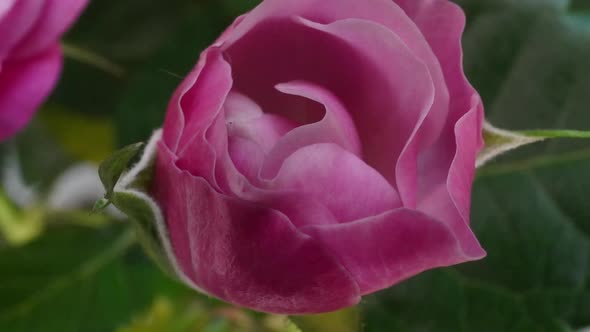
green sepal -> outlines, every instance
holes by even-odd
[[[514,149],[527,145],[549,139],[565,138],[574,139],[583,139],[590,138],[590,132],[586,131],[568,130],[538,130],[510,131],[497,128],[485,121],[483,128],[484,147],[480,152],[477,158],[476,166],[479,167],[498,156]]]
[[[159,235],[156,222],[156,218],[153,211],[148,202],[139,196],[129,192],[114,192],[111,201],[116,207],[128,216],[131,221],[136,232],[138,240],[150,258],[165,272],[172,277],[177,276],[169,261]]]
[[[115,152],[100,164],[99,169],[99,177],[106,191],[105,198],[109,201],[113,193],[114,188],[123,173],[129,168],[144,146],[144,143],[136,143],[125,147]]]
[[[174,277],[178,275],[162,241],[167,235],[166,230],[158,226],[163,224],[158,205],[149,197],[149,189],[153,175],[153,165],[156,153],[156,146],[160,136],[160,131],[156,131],[148,144],[138,143],[128,146],[116,152],[100,165],[99,174],[106,191],[105,197],[95,204],[94,210],[99,211],[105,208],[111,203],[122,212],[127,215],[135,230],[139,242],[147,253],[164,272]]]

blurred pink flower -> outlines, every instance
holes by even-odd
[[[362,296],[388,287],[425,270],[482,258],[486,255],[469,227],[470,200],[476,154],[483,144],[481,134],[483,115],[482,101],[463,75],[461,41],[465,20],[462,9],[446,0],[267,0],[239,19],[210,47],[203,52],[195,69],[184,80],[170,102],[158,150],[152,194],[162,210],[175,261],[184,278],[201,291],[235,304],[275,313],[299,314],[329,311],[358,303]]]
[[[58,40],[63,32],[72,24],[86,4],[88,0],[1,0],[0,5],[0,142],[14,135],[28,123],[36,111],[52,90],[58,78],[62,64],[62,57]]]

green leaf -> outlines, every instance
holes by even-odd
[[[365,314],[365,332],[372,332],[400,331],[407,332],[417,331],[454,332],[468,331],[489,332],[502,331],[506,332],[519,331],[534,331],[534,325],[530,318],[525,315],[526,310],[521,299],[493,286],[478,284],[465,279],[453,270],[449,269],[444,271],[435,271],[423,274],[389,290],[368,298],[364,306]]]
[[[588,202],[590,183],[590,142],[585,140],[564,140],[543,141],[503,155],[479,169],[473,192],[471,225],[488,254],[483,260],[449,268],[428,272],[369,298],[363,308],[365,331],[454,331],[530,331],[541,332],[577,330],[590,325],[590,206]],[[470,10],[469,25],[464,38],[466,73],[484,99],[488,121],[522,135],[545,136],[585,136],[590,127],[590,22],[589,18],[577,12],[575,16],[566,11],[567,6],[547,6],[548,2],[528,2],[526,7],[506,2],[472,1],[462,1]],[[531,128],[547,128],[548,131],[521,132]]]
[[[153,301],[155,291],[175,297],[183,289],[169,281],[143,257],[134,245],[134,238],[129,229],[120,226],[97,229],[86,227],[62,226],[53,228],[33,243],[21,248],[0,248],[0,265],[2,269],[0,276],[0,330],[8,332],[45,332],[112,331],[123,322],[127,321],[132,314],[147,307]]]
[[[105,198],[111,199],[115,185],[123,173],[125,171],[129,168],[132,162],[137,156],[142,149],[144,144],[142,143],[135,143],[118,150],[102,162],[99,168],[99,176],[106,190]]]

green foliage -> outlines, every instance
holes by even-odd
[[[116,331],[121,332],[181,332],[204,331],[239,332],[298,332],[291,323],[281,316],[260,316],[201,296],[166,277],[147,259],[136,245],[133,232],[125,225],[113,225],[94,228],[63,224],[51,228],[34,242],[20,248],[0,248],[0,265],[2,269],[0,276],[0,331],[13,332],[94,332]]]
[[[14,332],[57,331],[61,332],[76,331],[112,331],[152,300],[155,289],[162,293],[174,294],[178,292],[179,287],[172,283],[143,258],[140,252],[133,245],[134,241],[132,233],[122,227],[111,227],[98,229],[66,225],[53,228],[33,243],[21,248],[8,248],[0,249],[0,265],[2,269],[0,276],[0,330]]]

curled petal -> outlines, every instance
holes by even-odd
[[[450,95],[449,113],[447,121],[439,140],[422,155],[419,169],[421,182],[418,203],[420,209],[441,217],[451,225],[462,223],[469,224],[469,215],[471,190],[475,169],[475,157],[483,145],[482,133],[483,115],[483,107],[480,97],[465,77],[462,66],[462,55],[461,38],[465,25],[465,15],[459,6],[447,0],[396,0],[421,30],[441,64]]]
[[[272,178],[281,166],[284,160],[290,155],[297,150],[308,145],[323,143],[331,143],[336,144],[358,156],[361,156],[361,144],[353,121],[346,109],[338,99],[326,89],[308,82],[299,81],[301,82],[290,82],[277,85],[277,89],[284,93],[304,97],[319,103],[325,107],[325,115],[320,121],[309,124],[303,125],[290,131],[276,143],[270,152],[265,161],[264,167],[261,171],[261,176],[265,178]]]
[[[211,144],[227,144],[227,134],[222,132],[220,140],[208,140],[206,136],[208,132],[218,118],[222,116],[223,104],[232,87],[231,70],[229,65],[216,50],[211,50],[202,55],[204,59],[200,68],[192,72],[178,89],[169,107],[164,127],[164,140],[170,149],[175,152],[178,157],[177,164],[195,176],[201,176],[208,180],[212,185],[216,186],[215,173],[216,153],[217,147]],[[182,131],[175,132],[182,126]]]

